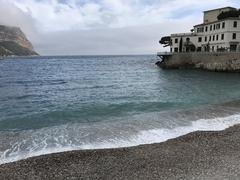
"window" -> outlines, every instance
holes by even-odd
[[[221,35],[221,40],[224,40],[224,34]]]
[[[201,28],[197,28],[197,32],[200,33],[200,32],[204,32],[204,27],[199,27]]]
[[[178,43],[178,39],[176,37],[175,42],[176,43]]]
[[[209,36],[209,41],[211,41],[211,36]]]
[[[212,51],[214,51],[214,46],[212,46]]]
[[[237,21],[234,21],[233,26],[235,29],[237,26]]]
[[[215,41],[215,35],[213,35],[213,41]]]
[[[190,40],[190,38],[186,38],[186,41],[189,42]]]
[[[208,26],[205,27],[205,32],[209,31],[208,30]]]
[[[207,35],[205,38],[205,42],[207,42]]]
[[[216,25],[216,29],[220,29],[220,23],[219,23],[217,24]]]
[[[197,52],[201,52],[202,50],[202,48],[201,47],[197,47]]]
[[[219,37],[219,35],[216,35],[216,41],[218,41]]]
[[[212,25],[210,25],[210,31],[212,31]]]
[[[178,48],[174,48],[174,52],[178,52]]]
[[[214,31],[216,29],[216,25],[214,23]]]
[[[172,52],[172,48],[170,48],[170,52]]]
[[[198,40],[198,42],[202,42],[202,37],[199,37]]]
[[[231,52],[235,52],[237,49],[237,45],[236,44],[232,44],[231,46],[230,44],[230,50]]]
[[[225,22],[222,22],[222,29],[226,28],[225,27]]]
[[[233,33],[232,35],[232,39],[236,39],[236,33]]]

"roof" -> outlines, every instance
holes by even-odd
[[[213,11],[227,9],[227,8],[230,9],[235,9],[236,11],[236,8],[228,6],[228,7],[219,8],[210,10],[204,11],[204,13]]]
[[[198,24],[193,26],[194,27],[202,26],[216,23],[220,22],[218,23],[228,20],[240,20],[240,18],[238,17],[229,17],[224,19],[211,22]]]
[[[196,36],[196,33],[178,33],[176,34],[171,34],[171,37],[178,37],[191,36]]]
[[[207,25],[205,22],[205,24],[203,23],[199,24],[192,26],[195,27]]]

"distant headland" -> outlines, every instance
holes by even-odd
[[[38,55],[38,54],[34,49],[31,43],[26,37],[25,35],[19,27],[12,27],[8,26],[0,25],[0,56],[4,57],[9,56],[31,56]]]

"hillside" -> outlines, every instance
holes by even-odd
[[[26,38],[25,34],[22,32],[20,28],[16,27],[12,27],[0,25],[0,56],[7,56],[11,55],[18,56],[25,56],[38,55],[34,50],[32,45],[30,41]]]

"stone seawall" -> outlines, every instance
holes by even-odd
[[[185,69],[189,68],[194,69],[202,69],[212,71],[234,72],[240,72],[240,52],[219,52],[215,53],[205,52],[200,52],[198,53],[173,53],[172,55],[168,56],[162,56],[163,60],[162,61],[157,63],[158,66],[164,69]]]

